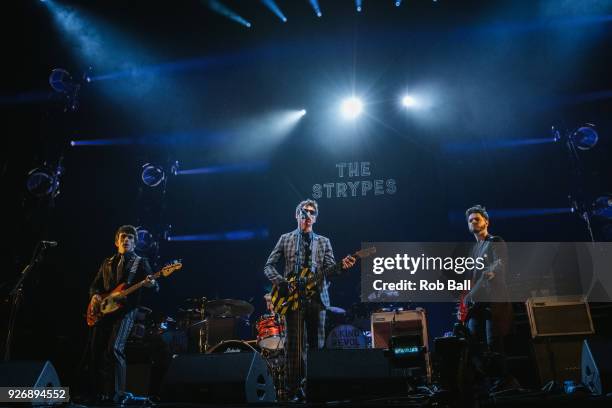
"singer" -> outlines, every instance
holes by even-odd
[[[318,213],[318,204],[312,198],[298,203],[295,212],[297,227],[294,231],[282,235],[269,256],[264,269],[265,276],[275,285],[287,284],[287,278],[304,267],[310,268],[314,273],[332,266],[335,262],[330,240],[326,237],[314,233],[312,228],[317,219]],[[328,290],[329,284],[325,278],[318,289],[319,295],[304,303],[301,310],[289,311],[286,316],[287,339],[285,347],[287,351],[286,370],[287,377],[285,394],[289,399],[297,402],[303,400],[305,396],[303,385],[305,363],[302,359],[304,354],[303,335],[305,327],[309,349],[315,350],[323,347],[325,340],[325,325],[326,309],[331,305]],[[342,269],[347,269],[353,266],[356,261],[354,257],[348,256],[342,260]],[[274,266],[284,257],[284,275],[280,274]]]

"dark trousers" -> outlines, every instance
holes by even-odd
[[[471,313],[470,317],[466,324],[468,332],[468,343],[472,362],[476,371],[491,379],[500,378],[506,376],[506,366],[503,336],[497,333],[496,323],[489,308],[487,307],[477,308]]]
[[[314,299],[303,304],[301,310],[288,312],[285,317],[286,331],[286,341],[285,345],[286,355],[286,381],[285,388],[288,396],[290,397],[297,394],[302,386],[302,382],[306,375],[306,357],[307,347],[311,350],[321,349],[325,343],[325,318],[326,312],[318,299]]]
[[[90,366],[92,369],[94,389],[97,395],[104,395],[116,399],[125,393],[126,375],[126,369],[125,346],[134,323],[134,310],[122,316],[114,318],[109,316],[108,319],[100,321],[93,329],[91,357],[92,361]]]

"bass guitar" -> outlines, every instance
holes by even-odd
[[[106,315],[111,314],[124,307],[123,299],[134,292],[143,287],[147,280],[146,278],[141,281],[127,288],[127,283],[121,283],[111,291],[100,295],[102,299],[98,304],[92,299],[89,304],[87,309],[86,316],[87,325],[91,327]],[[176,271],[182,268],[182,263],[177,260],[172,263],[165,266],[157,272],[151,275],[151,279],[157,279],[161,277],[167,277]]]
[[[342,262],[339,262],[320,272],[314,274],[310,268],[302,268],[298,276],[292,275],[284,285],[274,285],[271,292],[271,300],[274,311],[280,315],[284,315],[290,310],[294,311],[298,309],[300,302],[300,292],[306,299],[310,299],[318,292],[317,290],[324,278],[335,274],[339,274],[342,268]],[[370,256],[376,252],[376,247],[370,247],[356,252],[352,256],[358,259]]]

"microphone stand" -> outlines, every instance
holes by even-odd
[[[19,309],[24,297],[23,294],[23,285],[32,270],[42,262],[44,252],[49,246],[41,241],[36,246],[31,260],[29,264],[27,264],[21,273],[21,277],[9,294],[11,301],[11,306],[5,349],[4,361],[9,361],[11,358],[11,349],[14,332]]]

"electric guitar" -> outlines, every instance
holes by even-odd
[[[461,293],[458,301],[457,310],[457,318],[460,323],[465,324],[470,316],[470,312],[472,311],[473,305],[467,305],[465,302],[465,298],[469,293],[469,291],[465,291]],[[486,268],[490,271],[498,267],[501,263],[501,259],[498,259]],[[482,272],[480,279],[485,279],[487,272]],[[487,278],[489,280],[492,278]]]
[[[288,280],[287,285],[274,285],[271,292],[271,300],[274,311],[280,315],[284,315],[290,310],[296,311],[300,304],[300,292],[303,293],[306,299],[311,299],[317,292],[317,290],[324,278],[330,275],[337,274],[342,268],[342,263],[341,261],[320,272],[314,273],[308,268],[302,268],[297,277],[293,274]],[[373,255],[376,251],[376,247],[371,247],[356,252],[352,256],[358,259]]]
[[[124,302],[120,301],[146,284],[146,278],[141,281],[127,288],[127,283],[121,283],[111,291],[100,295],[103,299],[99,302],[99,306],[96,311],[95,303],[92,298],[87,308],[86,319],[88,326],[93,326],[106,315],[111,314],[124,307]],[[182,269],[182,262],[175,261],[167,265],[151,276],[152,279],[157,279],[162,276],[167,277],[177,270]]]

